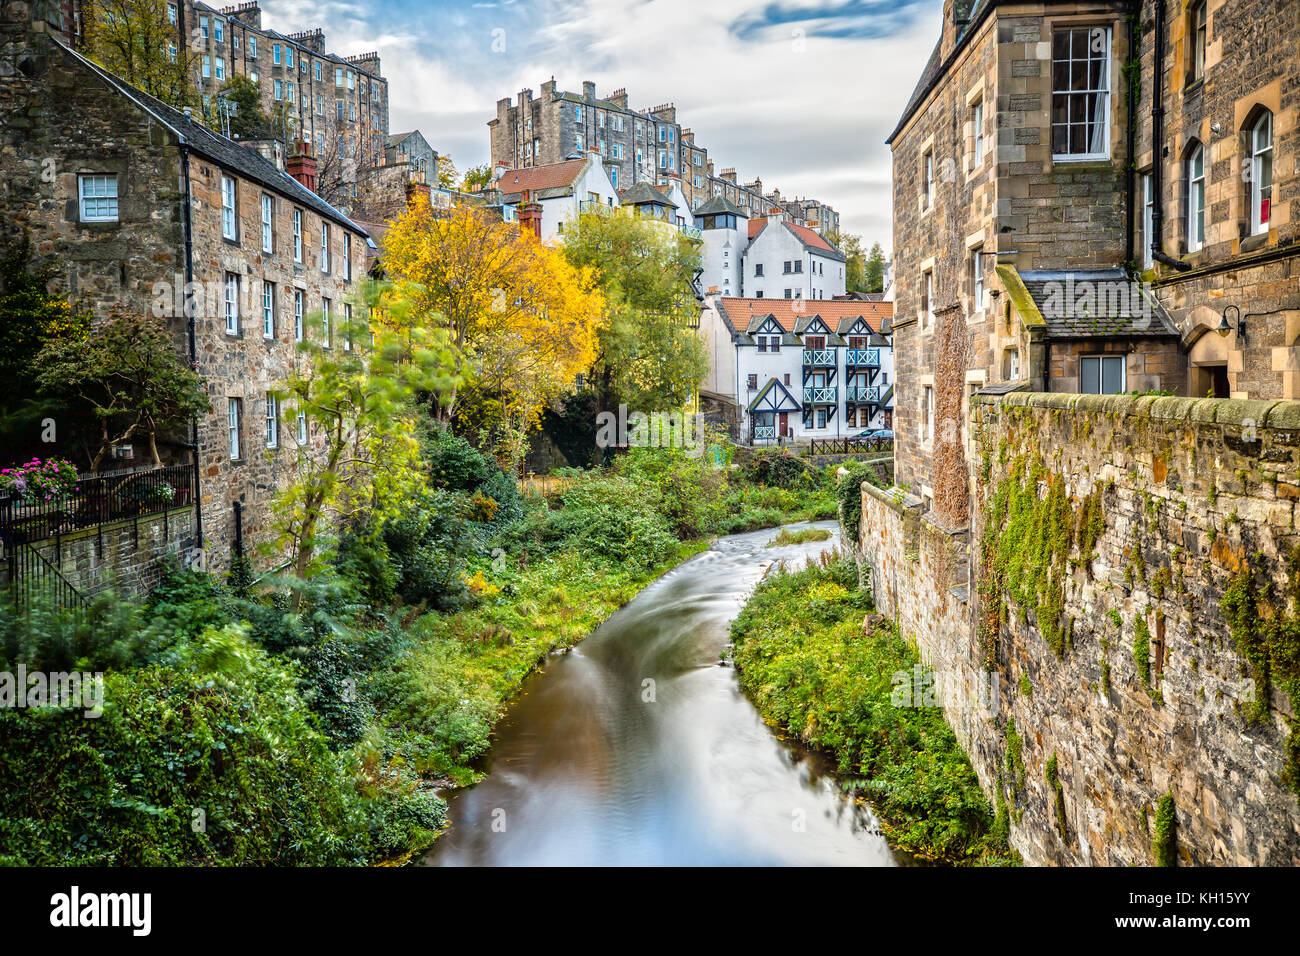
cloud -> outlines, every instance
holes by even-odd
[[[456,3],[407,0],[371,5],[360,0],[262,0],[265,25],[287,32],[321,26],[330,51],[348,54],[378,49],[390,86],[390,125],[393,132],[419,127],[436,150],[452,155],[460,169],[490,160],[487,122],[496,115],[496,102],[554,77],[561,89],[580,90],[583,80],[593,80],[602,94],[625,86],[634,109],[674,102],[680,123],[691,128],[718,168],[735,167],[742,182],[761,177],[766,188],[779,187],[784,195],[814,196],[840,211],[842,229],[891,248],[890,153],[883,141],[895,124],[929,54],[939,27],[941,0],[840,0],[756,3],[739,0],[501,0]]]

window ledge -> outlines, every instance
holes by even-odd
[[[1243,254],[1256,251],[1267,246],[1269,238],[1269,233],[1268,231],[1250,235],[1240,240],[1239,247],[1239,253]]]

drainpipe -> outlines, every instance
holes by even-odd
[[[186,288],[183,298],[186,319],[189,356],[192,371],[197,371],[198,364],[194,307],[188,293],[193,281],[192,204],[190,180],[190,161],[187,145],[181,137],[179,148],[184,193],[183,205],[184,260]],[[204,542],[201,501],[198,417],[195,413],[191,419],[191,439],[193,466],[196,548],[202,549]]]
[[[1164,12],[1165,0],[1154,0],[1154,70],[1151,113],[1153,158],[1152,176],[1153,198],[1151,250],[1153,260],[1171,267],[1179,271],[1187,271],[1192,268],[1190,264],[1168,255],[1163,251],[1162,242],[1163,203],[1162,198],[1163,120],[1164,116],[1163,97],[1163,68],[1165,23]]]
[[[1136,190],[1136,131],[1138,99],[1134,74],[1140,72],[1140,0],[1136,0],[1130,4],[1128,50],[1131,65],[1128,74],[1127,157],[1127,177],[1126,186],[1128,215],[1125,222],[1125,263],[1133,263],[1135,258],[1135,234],[1134,217],[1138,208],[1135,204]]]

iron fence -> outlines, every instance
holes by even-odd
[[[827,454],[888,453],[893,452],[893,440],[886,438],[845,437],[820,439],[814,438],[810,440],[810,455]]]

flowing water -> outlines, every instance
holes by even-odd
[[[837,544],[838,539],[765,549],[775,530],[728,536],[649,586],[568,654],[552,659],[542,672],[530,678],[497,728],[486,779],[449,797],[451,828],[419,862],[430,865],[892,865],[895,861],[869,809],[845,796],[825,758],[777,736],[739,689],[733,668],[718,665],[732,620],[768,566],[779,560],[800,564]],[[814,525],[834,530],[833,521]]]

